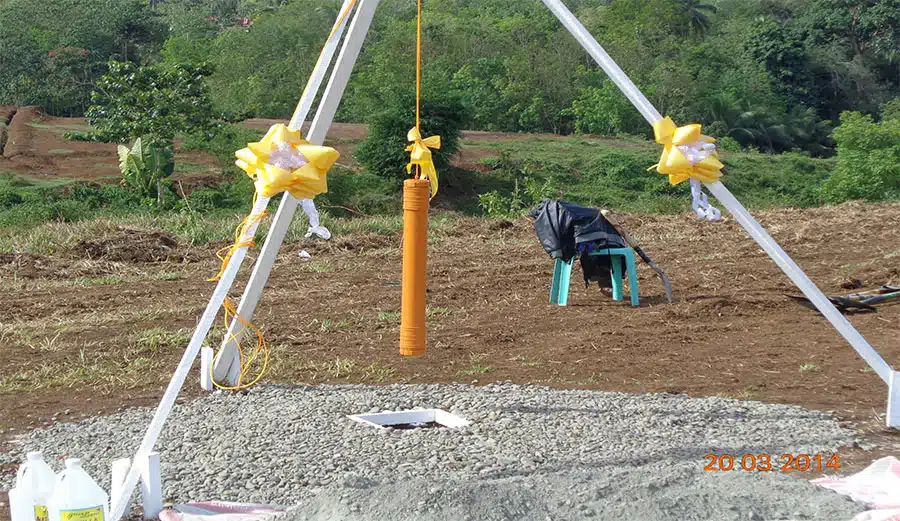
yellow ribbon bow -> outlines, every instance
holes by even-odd
[[[257,192],[264,197],[271,197],[283,191],[287,191],[297,199],[310,199],[319,194],[327,192],[327,172],[340,156],[334,148],[314,145],[303,139],[299,130],[290,130],[283,124],[274,124],[261,141],[252,143],[235,153],[237,160],[235,164],[246,172],[255,182]]]
[[[701,125],[693,124],[677,127],[671,118],[667,117],[653,124],[656,142],[665,145],[659,163],[649,169],[656,169],[658,173],[669,176],[669,180],[672,185],[676,185],[688,179],[693,178],[705,183],[711,183],[717,181],[722,175],[721,170],[725,167],[719,160],[714,146],[705,146],[716,141],[712,138],[701,134]]]
[[[433,136],[423,139],[418,128],[413,127],[408,133],[408,140],[412,142],[405,150],[411,153],[410,161],[407,165],[407,170],[410,174],[414,165],[420,166],[419,177],[426,178],[431,182],[431,198],[435,196],[438,190],[438,176],[433,162],[431,149],[439,149],[441,145],[441,140],[440,136]]]

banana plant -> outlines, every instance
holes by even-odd
[[[143,196],[152,196],[155,192],[158,206],[162,206],[164,197],[164,180],[171,176],[174,170],[173,153],[171,145],[160,144],[149,138],[137,138],[131,148],[124,145],[118,145],[119,165],[122,176],[122,184],[126,187],[137,192]]]

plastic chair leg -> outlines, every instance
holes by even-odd
[[[567,305],[571,274],[574,262],[574,258],[568,263],[558,260],[562,264],[559,283],[558,305],[563,306]]]
[[[555,261],[551,285],[549,302],[552,304],[558,304],[560,285],[560,280],[563,262],[561,259],[556,259]]]
[[[622,264],[624,264],[622,257],[619,255],[614,254],[610,258],[613,273],[612,280],[613,292],[612,299],[618,301],[623,299],[623,283]]]
[[[627,269],[629,281],[629,289],[631,300],[632,307],[639,307],[639,291],[636,265],[633,252],[628,252],[630,253],[624,257],[627,264]]]

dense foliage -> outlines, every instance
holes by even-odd
[[[392,97],[385,108],[372,118],[367,139],[357,148],[356,157],[369,172],[388,178],[403,179],[409,177],[405,167],[411,158],[405,150],[410,143],[407,139],[407,133],[415,125],[415,100],[412,92]],[[459,147],[458,143],[462,133],[463,123],[462,118],[463,108],[459,100],[451,96],[434,95],[423,99],[421,110],[421,131],[424,138],[434,135],[441,136],[441,148],[431,152],[435,166],[439,172],[448,168]]]
[[[835,131],[835,138],[838,146],[837,165],[833,175],[825,182],[824,191],[827,201],[836,202],[857,199],[876,201],[900,198],[900,118],[894,119],[892,115],[879,123],[873,121],[872,117],[854,112],[846,112],[841,117],[841,124]]]
[[[207,88],[203,81],[209,71],[204,67],[180,64],[169,67],[153,66],[136,66],[130,63],[112,61],[107,73],[99,79],[91,97],[92,103],[86,114],[92,129],[92,137],[102,141],[119,142],[143,136],[152,141],[169,144],[178,134],[209,131],[215,126],[216,122]]]
[[[681,122],[701,121],[712,134],[761,151],[779,152],[800,149],[813,154],[828,154],[834,147],[829,133],[843,111],[852,110],[875,115],[883,104],[900,95],[900,0],[707,0],[567,0],[568,4],[661,111]],[[216,112],[235,116],[288,117],[340,5],[339,0],[7,0],[0,7],[0,103],[39,104],[52,114],[80,114],[87,110],[89,95],[111,59],[144,64],[161,62],[167,65],[210,63],[215,70],[206,80]],[[469,129],[563,133],[648,134],[647,126],[539,1],[535,0],[448,0],[426,3],[424,32],[427,91],[454,92],[464,105]],[[347,121],[369,122],[383,110],[393,92],[411,85],[414,75],[414,3],[404,0],[383,0],[338,116]]]

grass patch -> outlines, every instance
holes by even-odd
[[[347,328],[350,324],[349,320],[344,319],[336,321],[330,319],[326,319],[321,321],[320,325],[319,330],[323,332],[333,331]]]
[[[158,371],[169,365],[162,357],[148,357],[135,346],[103,353],[91,353],[92,346],[85,346],[80,349],[77,355],[61,362],[48,362],[36,366],[22,368],[12,374],[0,376],[0,393],[10,393],[33,392],[45,389],[89,386],[93,390],[104,395],[158,382]]]
[[[815,363],[809,362],[805,362],[801,364],[800,363],[799,370],[801,372],[811,372],[818,371],[818,367]]]
[[[387,366],[383,366],[374,361],[372,364],[362,369],[363,375],[363,379],[377,383],[382,383],[391,378],[395,372],[394,368]]]
[[[137,346],[143,348],[147,348],[153,351],[160,349],[172,347],[183,347],[188,343],[191,337],[191,331],[185,329],[171,330],[159,327],[134,332],[129,339]]]
[[[449,308],[443,307],[432,307],[428,306],[426,309],[426,318],[431,319],[436,317],[443,316],[450,314]]]
[[[457,372],[457,376],[471,376],[493,372],[495,370],[493,366],[487,365],[483,363],[487,355],[485,354],[480,354],[470,353],[470,365],[467,369],[462,369]]]
[[[108,275],[97,278],[79,278],[74,280],[72,284],[75,286],[88,287],[106,285],[115,285],[124,282],[125,278],[117,275]]]
[[[384,322],[399,323],[401,316],[401,312],[379,312],[377,316],[378,320]]]

